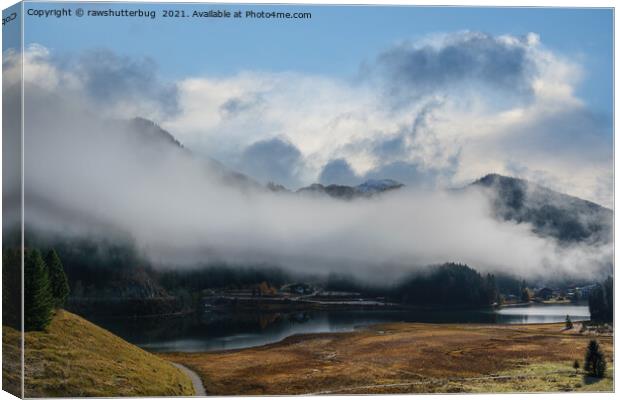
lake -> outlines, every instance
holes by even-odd
[[[568,314],[573,321],[590,319],[589,311],[587,306],[569,304],[553,305],[534,304],[527,306],[518,306],[495,309],[465,310],[337,310],[278,313],[225,313],[209,312],[202,315],[190,315],[181,317],[150,319],[125,318],[103,319],[93,319],[94,322],[142,348],[155,352],[193,352],[237,349],[274,343],[294,334],[334,332],[348,332],[371,324],[391,322],[466,323],[491,323],[510,324],[563,322]]]

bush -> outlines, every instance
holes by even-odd
[[[596,340],[592,339],[589,343],[588,348],[587,346],[584,365],[584,369],[588,374],[590,376],[600,378],[604,377],[605,372],[606,368],[606,364],[605,359],[599,344]]]

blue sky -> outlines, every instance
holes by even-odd
[[[26,10],[72,9],[157,11],[157,17],[25,17],[25,79],[67,98],[68,104],[82,104],[95,114],[122,119],[140,116],[155,121],[191,150],[216,160],[263,183],[274,181],[295,189],[315,182],[357,184],[372,178],[391,178],[418,187],[456,187],[493,172],[522,178],[610,206],[613,193],[613,84],[613,11],[609,9],[323,6],[148,5],[140,3],[25,3]],[[188,16],[195,10],[311,12],[312,19],[163,18],[163,9],[184,10]]]
[[[129,233],[158,260],[187,260],[222,255],[238,262],[248,260],[269,264],[292,261],[301,265],[386,265],[402,259],[407,265],[429,265],[455,259],[489,270],[527,268],[564,273],[588,273],[590,265],[607,265],[613,245],[590,248],[555,246],[527,233],[522,225],[498,226],[477,194],[453,198],[444,189],[462,187],[492,172],[517,177],[606,206],[613,207],[612,88],[612,11],[578,9],[252,6],[244,9],[312,12],[312,20],[162,19],[106,17],[25,18],[25,53],[3,53],[3,90],[24,90],[26,158],[46,168],[24,168],[32,193],[43,193],[59,210],[74,210],[82,221],[104,221],[116,231]],[[220,172],[211,175],[203,157],[210,157],[264,185],[271,181],[293,190],[315,183],[357,185],[370,179],[394,179],[408,186],[402,194],[361,207],[302,200],[250,191],[241,196],[234,185],[223,185]],[[47,3],[26,3],[26,9],[179,9],[182,5]],[[175,137],[189,152],[178,152],[176,146],[145,145],[145,126],[125,123],[136,117],[148,118]],[[186,5],[185,10],[238,9],[234,6]],[[56,212],[44,226],[68,226]],[[229,244],[245,243],[238,249]]]
[[[352,78],[358,73],[362,62],[371,60],[388,47],[403,40],[419,38],[429,34],[471,30],[497,35],[508,34],[518,36],[533,32],[538,33],[544,45],[555,52],[579,61],[586,74],[576,93],[589,104],[593,112],[610,118],[612,110],[612,40],[613,12],[609,9],[490,8],[374,7],[370,6],[348,7],[335,6],[323,7],[294,6],[274,7],[259,5],[240,7],[225,5],[177,5],[173,8],[190,10],[227,9],[232,11],[249,9],[310,11],[313,16],[311,20],[267,20],[165,19],[158,13],[157,19],[121,18],[40,18],[26,15],[25,43],[41,43],[59,57],[74,55],[85,49],[105,48],[122,55],[147,56],[156,61],[163,79],[176,79],[197,75],[225,76],[242,70],[289,71]],[[79,4],[84,9],[137,8],[161,11],[170,7],[166,5]],[[26,3],[25,7],[41,9],[62,7],[77,8],[76,4],[57,4]]]

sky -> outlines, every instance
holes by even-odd
[[[587,75],[577,91],[595,110],[609,116],[612,111],[612,84],[613,14],[610,9],[419,7],[396,6],[390,7],[365,6],[351,7],[334,6],[316,7],[299,5],[282,7],[256,6],[237,7],[228,5],[174,5],[175,9],[196,10],[264,10],[307,11],[312,13],[312,19],[283,21],[245,20],[241,23],[233,20],[167,19],[158,15],[157,19],[87,18],[43,18],[26,15],[25,43],[40,43],[60,55],[77,53],[92,48],[107,48],[123,55],[144,55],[156,62],[163,77],[169,80],[204,74],[223,76],[240,71],[253,70],[276,72],[291,71],[351,78],[357,73],[361,62],[372,59],[377,53],[402,40],[420,38],[429,34],[468,30],[484,32],[493,35],[521,35],[536,32],[548,48],[583,62]],[[75,8],[72,4],[56,3],[52,5],[26,2],[26,8],[49,9],[65,6]],[[100,3],[90,3],[87,9],[125,9],[124,5]],[[140,5],[133,8],[162,11],[170,7],[166,5]]]
[[[371,278],[379,268],[397,275],[417,266],[453,261],[468,263],[482,271],[520,272],[531,277],[546,274],[590,275],[608,267],[613,246],[609,243],[583,243],[567,246],[534,233],[529,225],[495,220],[488,196],[475,190],[462,194],[447,189],[461,187],[491,172],[519,177],[610,207],[613,199],[613,159],[611,117],[612,14],[607,10],[490,9],[339,7],[299,7],[313,14],[312,20],[162,20],[92,17],[26,18],[24,51],[3,47],[3,95],[12,100],[20,89],[22,60],[24,76],[26,221],[62,234],[127,233],[154,262],[178,265],[212,261],[281,265],[320,272],[345,269]],[[349,202],[240,188],[210,158],[263,184],[273,182],[295,189],[315,182],[355,185],[369,179],[389,178],[405,183],[405,188],[389,195]],[[144,130],[127,122],[140,115],[169,131],[189,152],[169,143],[144,140]],[[107,9],[108,5],[79,3],[84,10]],[[52,5],[27,3],[25,9],[50,10]],[[153,6],[113,6],[135,9]]]
[[[331,6],[199,5],[174,5],[188,15],[195,11],[222,10],[311,12],[312,19],[164,18],[162,13],[173,5],[80,3],[26,3],[24,43],[39,71],[49,68],[69,83],[79,81],[105,114],[123,118],[142,116],[157,122],[193,151],[223,163],[263,183],[273,181],[295,190],[314,182],[356,185],[370,178],[392,178],[411,186],[446,187],[463,185],[491,171],[519,177],[608,206],[612,204],[613,11],[609,9]],[[70,9],[156,11],[156,19],[141,17],[40,17],[29,13],[62,8]]]

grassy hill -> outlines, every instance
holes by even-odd
[[[59,310],[46,332],[27,332],[25,339],[25,397],[77,397],[88,396],[105,397],[128,396],[186,396],[195,394],[189,378],[168,362],[131,344],[78,316],[63,310]],[[5,326],[3,330],[3,345],[5,352],[3,359],[3,375],[19,380],[19,370],[19,331]],[[10,389],[12,385],[5,380],[5,388]]]

